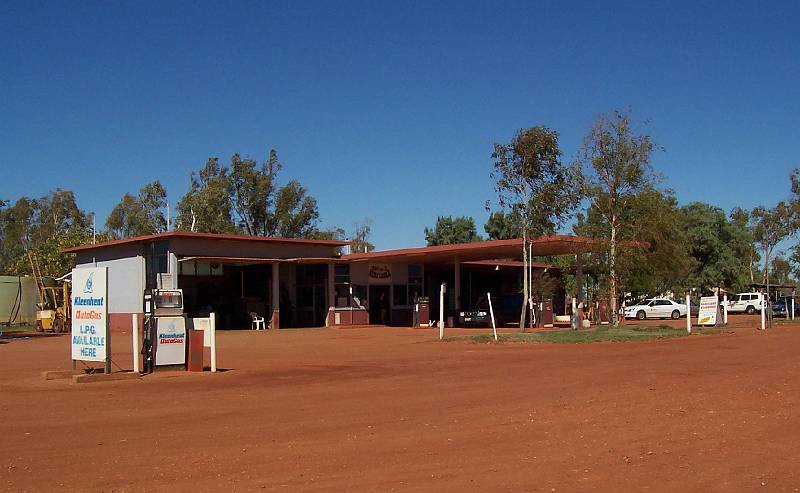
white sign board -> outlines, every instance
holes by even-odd
[[[716,325],[721,319],[718,296],[710,296],[708,297],[701,297],[698,318],[698,325]]]
[[[181,316],[175,317],[157,317],[156,332],[156,336],[155,340],[156,346],[156,365],[174,365],[185,364],[186,360],[186,333],[185,318]]]
[[[108,318],[107,267],[95,267],[93,268],[77,268],[72,270],[72,282],[71,305],[72,312],[71,333],[71,352],[73,360],[95,361],[105,361],[107,356],[108,336]]]

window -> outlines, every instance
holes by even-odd
[[[146,246],[146,285],[147,289],[155,289],[157,286],[157,274],[162,273],[167,273],[169,268],[168,256],[169,254],[167,241],[153,241]]]
[[[357,306],[356,299],[358,299],[360,306],[365,306],[367,299],[367,285],[353,285],[353,295],[354,299],[353,306]]]
[[[413,304],[417,303],[418,299],[423,293],[423,270],[421,265],[408,265],[408,292],[406,300],[406,304]]]
[[[221,264],[189,260],[179,262],[179,271],[181,276],[222,276],[224,272],[223,265]]]
[[[393,305],[398,306],[403,306],[408,305],[408,285],[402,284],[394,284],[393,287]]]
[[[335,306],[340,308],[350,306],[350,273],[349,264],[336,264],[334,270],[335,296]]]

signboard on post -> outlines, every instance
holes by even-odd
[[[718,296],[710,296],[708,297],[701,297],[698,318],[698,325],[716,325],[721,318]],[[687,307],[687,311],[691,309],[691,307]]]
[[[72,312],[71,331],[71,352],[73,360],[94,361],[106,361],[109,367],[107,359],[110,355],[109,347],[107,292],[107,267],[94,267],[92,268],[77,268],[72,270],[72,282],[71,305]]]

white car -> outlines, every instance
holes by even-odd
[[[752,292],[748,293],[740,293],[735,295],[729,300],[727,305],[728,313],[743,313],[752,314],[761,311],[762,306],[763,294],[756,292]]]
[[[641,320],[648,318],[667,318],[678,319],[686,316],[687,309],[685,304],[680,304],[665,298],[653,298],[646,299],[637,304],[625,307],[624,314],[625,318],[635,318]]]

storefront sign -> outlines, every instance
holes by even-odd
[[[157,317],[156,332],[156,365],[172,365],[185,364],[186,350],[186,329],[185,318],[181,316],[174,317]]]
[[[369,278],[372,280],[377,280],[387,282],[391,280],[391,264],[370,264],[369,269]]]
[[[73,360],[94,361],[105,361],[107,354],[108,332],[107,281],[107,267],[96,267],[94,268],[77,268],[72,270],[72,282],[71,305],[72,314],[71,329],[71,352]]]
[[[719,307],[719,301],[718,296],[711,296],[707,297],[701,297],[700,304],[700,308],[698,316],[698,325],[716,325],[719,319],[721,319]],[[686,309],[691,309],[691,306]]]

